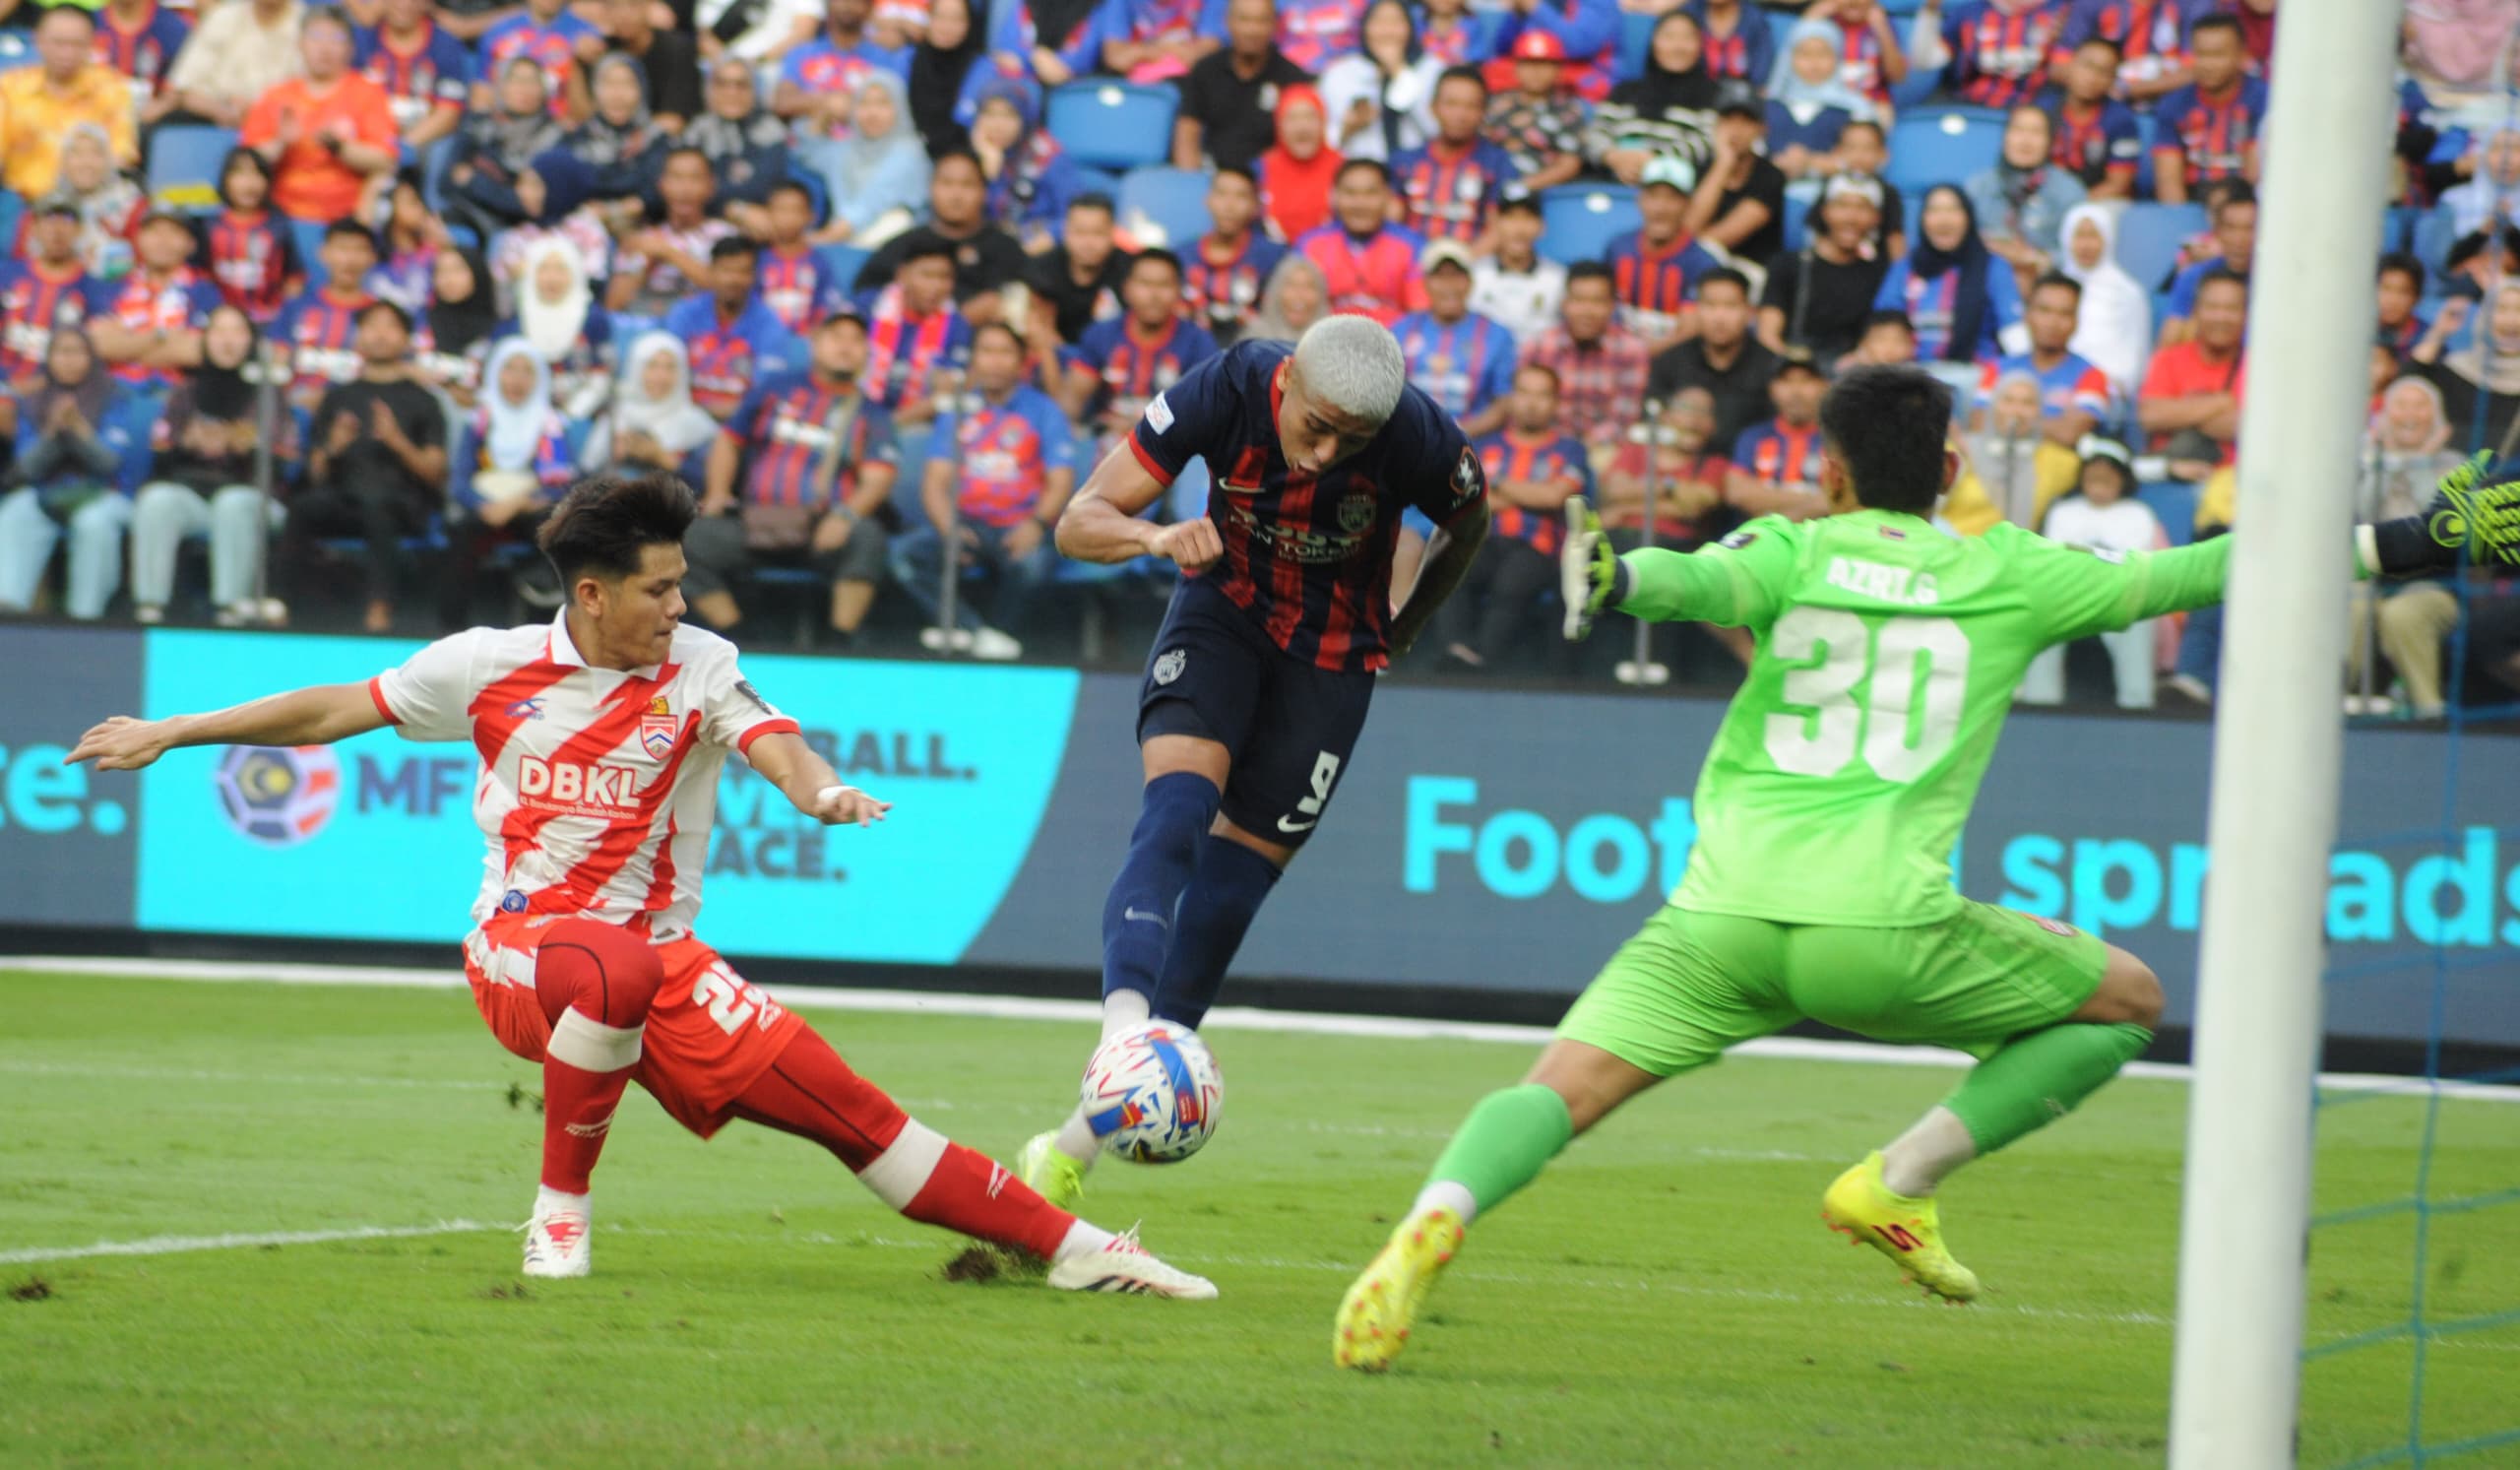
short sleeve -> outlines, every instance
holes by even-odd
[[[746,753],[753,741],[766,735],[782,733],[796,734],[801,730],[796,721],[778,710],[743,676],[731,646],[726,647],[722,658],[716,659],[705,685],[701,737],[706,743]]]
[[[1461,519],[1473,508],[1484,506],[1487,490],[1486,474],[1479,456],[1450,415],[1430,410],[1427,415],[1435,426],[1403,473],[1410,489],[1408,502],[1439,526],[1448,526]]]
[[[1130,448],[1144,469],[1168,487],[1190,460],[1217,446],[1218,438],[1229,428],[1240,402],[1229,370],[1231,353],[1214,357],[1192,369],[1177,382],[1149,401],[1130,436]]]
[[[400,666],[368,680],[368,694],[379,712],[405,739],[416,741],[468,740],[473,732],[470,706],[479,691],[477,662],[483,630],[475,629],[447,636],[425,646]]]

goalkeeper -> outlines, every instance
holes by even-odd
[[[2164,1002],[2157,978],[2140,958],[2062,924],[1966,900],[1954,887],[1948,862],[2026,667],[2046,647],[2221,599],[2233,540],[2119,557],[2072,549],[2005,524],[1975,540],[1946,536],[1926,520],[1957,468],[1945,446],[1950,391],[1917,368],[1882,366],[1844,374],[1823,403],[1821,482],[1831,515],[1802,523],[1762,517],[1700,553],[1609,552],[1589,510],[1572,502],[1563,559],[1569,638],[1606,607],[1656,621],[1700,621],[1753,629],[1759,650],[1707,756],[1694,801],[1700,830],[1672,900],[1615,954],[1572,1006],[1525,1081],[1480,1100],[1442,1154],[1412,1209],[1341,1305],[1332,1344],[1338,1365],[1381,1370],[1399,1353],[1424,1295],[1472,1220],[1527,1185],[1565,1144],[1638,1092],[1805,1017],[1883,1041],[1949,1046],[1980,1058],[1956,1090],[1906,1132],[1838,1177],[1821,1199],[1826,1224],[1884,1253],[1929,1293],[1959,1303],[1978,1296],[1978,1279],[1945,1248],[1933,1194],[1940,1180],[2068,1113],[2146,1048]],[[2360,573],[2403,575],[2456,567],[2464,544],[2481,559],[2520,562],[2520,486],[2483,486],[2483,460],[2449,477],[2427,516],[2358,530]]]

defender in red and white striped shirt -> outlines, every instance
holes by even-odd
[[[683,538],[697,514],[690,488],[669,476],[586,479],[571,489],[539,535],[569,599],[551,625],[454,634],[367,682],[307,688],[208,714],[146,722],[117,716],[88,732],[68,759],[136,770],[171,747],[217,743],[285,746],[332,742],[392,724],[410,740],[471,740],[482,759],[473,811],[485,839],[484,882],[463,951],[477,1006],[503,1046],[544,1067],[545,1128],[541,1181],[524,1249],[527,1276],[581,1277],[590,1271],[590,1178],[626,1083],[637,1079],[670,1115],[704,1139],[737,1117],[808,1138],[831,1150],[881,1199],[906,1215],[1047,1259],[1052,1287],[1212,1299],[1214,1287],[1051,1205],[994,1163],[921,1125],[847,1065],[818,1034],[746,982],[693,932],[720,770],[731,750],[807,815],[830,825],[880,822],[890,805],[849,786],[742,676],[730,643],[682,623]]]

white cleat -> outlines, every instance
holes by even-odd
[[[536,1215],[527,1227],[522,1273],[528,1278],[552,1279],[584,1278],[591,1274],[591,1218],[584,1212],[563,1210]]]
[[[1134,1227],[1097,1250],[1074,1256],[1050,1265],[1046,1284],[1060,1290],[1152,1295],[1194,1301],[1214,1300],[1219,1294],[1214,1284],[1206,1279],[1174,1268],[1149,1253],[1139,1242]]]

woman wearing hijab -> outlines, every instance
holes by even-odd
[[[130,271],[134,263],[132,239],[148,202],[142,190],[116,168],[111,145],[102,126],[84,122],[70,127],[63,138],[57,183],[44,202],[68,205],[79,213],[78,254],[88,274],[99,280],[114,280]]]
[[[564,142],[565,151],[593,170],[586,196],[600,202],[644,197],[653,188],[668,140],[653,119],[644,67],[627,53],[614,52],[598,62],[591,82],[594,111]]]
[[[481,379],[481,365],[499,324],[487,260],[475,249],[459,247],[440,250],[430,265],[430,294],[417,322],[413,344],[415,369],[425,382],[448,393],[462,408],[472,408]]]
[[[210,544],[210,593],[216,618],[220,626],[245,626],[262,620],[255,588],[269,531],[281,523],[277,500],[268,501],[254,483],[262,426],[258,391],[245,370],[260,355],[261,338],[245,313],[230,304],[214,309],[204,329],[202,364],[174,389],[153,433],[154,457],[150,479],[135,498],[130,536],[132,598],[138,622],[160,623],[171,597],[181,543],[207,534]],[[275,408],[274,489],[284,483],[297,453],[294,415]]]
[[[1292,84],[1282,89],[1275,115],[1276,143],[1259,158],[1257,169],[1263,215],[1277,239],[1291,242],[1329,221],[1331,189],[1344,158],[1328,141],[1328,111],[1319,93],[1309,86]]]
[[[519,198],[518,188],[540,155],[560,147],[566,135],[550,110],[548,86],[542,67],[529,57],[516,56],[500,72],[491,109],[470,113],[458,133],[443,184],[447,214],[487,237],[505,226],[534,219],[539,214]]]
[[[453,467],[448,561],[440,587],[440,624],[452,630],[472,624],[472,596],[483,561],[503,543],[530,536],[575,476],[566,421],[552,406],[550,372],[538,354],[520,338],[501,342],[491,352],[479,404],[468,421]],[[518,566],[517,590],[533,607],[557,607],[557,583],[536,556]]]
[[[2087,203],[2066,213],[2060,233],[2058,268],[2082,287],[2077,329],[2068,349],[2101,368],[2110,379],[2114,399],[2130,403],[2143,377],[2153,341],[2150,296],[2114,260],[2115,215],[2107,208]]]
[[[1424,145],[1437,132],[1430,108],[1442,62],[1423,53],[1415,20],[1405,0],[1374,0],[1362,16],[1359,49],[1331,62],[1322,72],[1319,88],[1328,116],[1335,121],[1338,151],[1346,158],[1384,160]]]
[[[2381,650],[2404,683],[2417,719],[2438,719],[2444,712],[2441,643],[2460,618],[2459,601],[2449,586],[2439,579],[2388,583],[2359,582],[2352,588],[2347,713],[2389,713],[2387,701],[2367,701],[2362,691],[2378,680],[2365,674],[2375,623]],[[2453,431],[2439,389],[2421,376],[2408,373],[2388,385],[2367,435],[2356,490],[2354,519],[2367,524],[2421,514],[2429,503],[2437,480],[2459,465],[2461,456],[2449,448]]]
[[[715,440],[720,424],[692,401],[687,350],[679,338],[662,331],[644,334],[634,342],[626,355],[621,380],[610,410],[594,423],[580,459],[587,465],[620,473],[677,472],[693,451]]]
[[[39,386],[13,407],[16,455],[8,493],[0,498],[0,613],[29,611],[44,569],[66,530],[70,546],[63,610],[73,618],[99,618],[122,579],[122,536],[130,518],[132,501],[115,479],[120,464],[135,447],[119,413],[124,395],[97,358],[82,328],[56,327],[48,345]]]
[[[2049,269],[2059,248],[2062,222],[2067,213],[2086,202],[2086,189],[2071,171],[2052,164],[2053,119],[2037,105],[2021,105],[2009,114],[1995,164],[1966,181],[1965,192],[1983,227],[1986,247],[2013,267],[2019,281],[2033,280]]]
[[[930,178],[929,157],[908,114],[908,99],[903,83],[880,68],[862,76],[851,103],[851,130],[846,138],[817,138],[797,148],[797,160],[823,177],[831,204],[832,221],[814,238],[821,243],[856,242],[879,219],[900,210],[906,222],[927,202]]]
[[[2469,345],[2455,352],[2444,352],[2445,345],[2474,314],[2474,304],[2459,296],[2444,301],[2430,329],[2410,354],[2412,369],[2439,390],[2452,427],[2451,444],[2495,450],[2498,458],[2509,458],[2519,446],[2513,430],[2515,416],[2520,416],[2520,281],[2507,281],[2495,291],[2484,329],[2475,333]]]
[[[1769,157],[1790,179],[1829,171],[1837,165],[1834,157],[1840,136],[1851,122],[1876,120],[1877,109],[1869,98],[1846,84],[1840,73],[1841,30],[1827,20],[1805,20],[1795,23],[1766,85]]]
[[[995,79],[983,87],[970,137],[986,182],[986,213],[991,222],[1023,237],[1029,249],[1040,248],[1062,224],[1068,204],[1082,190],[1075,163],[1040,124],[1039,100],[1027,84]]]
[[[1703,28],[1693,15],[1676,10],[1663,16],[1651,34],[1643,77],[1617,84],[1595,113],[1587,140],[1587,154],[1626,184],[1637,184],[1646,164],[1662,155],[1681,158],[1696,171],[1711,159],[1717,83],[1705,67]]]
[[[1308,327],[1328,314],[1329,294],[1327,280],[1320,267],[1306,256],[1290,253],[1271,274],[1251,325],[1238,340],[1295,342]]]
[[[789,174],[787,124],[762,104],[755,70],[740,59],[723,57],[709,65],[704,113],[687,124],[676,146],[696,149],[709,159],[717,176],[720,200],[765,205],[768,190]]]
[[[2028,350],[2020,293],[2011,271],[2000,264],[1979,236],[1976,218],[1965,195],[1955,185],[1938,184],[1926,193],[1920,223],[1920,241],[1907,257],[1891,265],[1875,297],[1875,310],[1904,310],[1917,330],[1919,361],[1964,363]]]
[[[973,0],[931,0],[927,32],[912,57],[907,86],[908,121],[931,156],[939,150],[968,146],[968,128],[976,113],[978,89],[993,77],[1023,77],[1025,58],[1020,52],[991,53],[986,35],[974,14]]]
[[[596,301],[582,255],[567,238],[552,234],[538,240],[528,250],[516,287],[516,314],[497,334],[500,339],[521,338],[550,371],[550,394],[571,417],[590,418],[610,393],[610,317]]]

